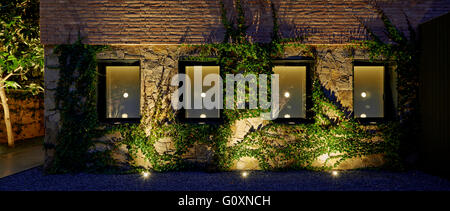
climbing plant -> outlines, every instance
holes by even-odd
[[[408,28],[409,36],[405,35],[402,30],[396,27],[381,7],[375,4],[374,7],[380,16],[383,23],[388,41],[384,40],[379,36],[365,23],[361,22],[364,27],[372,39],[368,41],[359,42],[360,46],[368,50],[371,60],[379,60],[391,63],[396,66],[395,70],[398,76],[397,81],[396,88],[398,92],[398,108],[396,112],[401,124],[398,133],[402,135],[402,139],[400,152],[404,157],[416,151],[416,139],[420,130],[420,120],[418,117],[418,68],[419,56],[418,41],[415,30],[404,12],[405,18]]]
[[[12,0],[10,1],[1,1],[0,4],[0,97],[6,129],[8,142],[8,146],[14,146],[14,138],[7,96],[6,94],[8,90],[21,89],[27,92],[29,96],[42,92],[43,78],[43,48],[39,40],[39,32],[38,15],[39,1],[33,0]]]
[[[237,121],[252,117],[258,117],[264,110],[260,108],[255,109],[223,110],[223,124],[190,124],[176,119],[176,113],[163,99],[168,90],[158,92],[153,107],[143,109],[141,124],[126,124],[115,126],[108,126],[107,133],[119,132],[123,139],[119,144],[125,144],[132,158],[143,156],[148,163],[148,167],[156,171],[191,169],[196,166],[182,158],[197,144],[204,144],[211,148],[212,154],[205,168],[211,170],[229,170],[237,160],[247,156],[256,158],[263,169],[327,169],[335,167],[348,159],[366,155],[385,154],[389,164],[396,164],[398,159],[397,153],[399,136],[397,132],[398,125],[394,123],[386,123],[373,126],[362,125],[352,119],[348,112],[333,97],[333,93],[323,87],[317,76],[314,65],[311,67],[313,77],[312,106],[308,112],[312,117],[312,122],[293,125],[282,124],[267,120],[261,128],[247,133],[244,138],[233,145],[228,144],[233,132],[233,127]],[[61,45],[56,50],[59,56],[61,74],[57,92],[57,103],[61,116],[61,130],[55,146],[46,146],[56,148],[53,172],[59,172],[83,170],[92,159],[101,160],[100,167],[114,162],[101,155],[89,156],[89,148],[93,146],[92,138],[102,134],[96,130],[98,125],[95,101],[96,77],[96,68],[95,54],[104,47],[84,45],[79,41],[72,45]],[[198,61],[215,61],[222,67],[220,75],[241,73],[272,74],[273,60],[284,56],[284,49],[290,46],[300,47],[305,54],[316,59],[314,47],[302,44],[300,38],[286,39],[280,37],[278,31],[277,14],[272,3],[273,26],[272,41],[268,43],[256,43],[251,41],[246,33],[245,11],[240,1],[236,0],[237,18],[228,19],[225,3],[221,3],[222,23],[226,29],[224,39],[222,43],[187,46],[197,51],[195,56],[187,55],[188,59]],[[175,148],[160,154],[154,145],[163,139],[170,139]],[[324,161],[317,166],[316,160]],[[132,163],[135,167],[139,167],[138,163]]]
[[[290,125],[277,123],[270,121],[263,127],[247,134],[244,139],[232,146],[227,145],[232,135],[232,127],[236,121],[252,117],[258,117],[263,110],[259,109],[223,110],[224,120],[220,125],[200,125],[181,122],[175,118],[175,114],[169,116],[169,120],[156,120],[148,133],[144,132],[150,125],[128,126],[121,126],[122,134],[126,134],[126,143],[135,157],[139,149],[150,162],[153,169],[158,171],[165,170],[177,170],[190,167],[182,158],[195,143],[206,144],[211,147],[214,154],[212,168],[218,170],[228,170],[234,162],[245,156],[257,158],[262,169],[292,168],[327,169],[337,166],[347,159],[367,155],[384,153],[390,164],[397,164],[398,157],[396,153],[398,142],[396,132],[397,125],[393,123],[381,124],[375,127],[361,125],[352,119],[339,103],[325,96],[325,92],[330,92],[322,87],[320,81],[313,74],[314,84],[312,100],[314,105],[309,112],[313,114],[313,123]],[[239,0],[235,2],[237,15],[233,23],[227,16],[225,5],[221,2],[222,22],[226,30],[223,43],[196,45],[189,46],[198,49],[198,56],[188,56],[188,60],[201,61],[216,61],[221,67],[221,75],[223,79],[226,74],[262,74],[272,74],[273,60],[283,56],[285,48],[291,46],[302,47],[305,55],[314,57],[314,47],[298,43],[299,39],[284,39],[279,37],[276,13],[272,4],[274,22],[273,27],[272,41],[268,43],[257,43],[251,42],[246,34],[245,13]],[[160,155],[155,149],[154,145],[158,140],[169,137],[175,144],[175,151]],[[319,166],[313,165],[315,160],[325,157],[325,162]],[[385,141],[371,141],[376,137],[379,137]],[[333,117],[328,116],[330,112],[335,113]],[[154,110],[163,109],[155,106]],[[285,144],[278,144],[281,140]]]
[[[60,115],[60,126],[55,144],[46,143],[46,149],[54,149],[55,152],[51,167],[47,172],[54,173],[79,171],[85,169],[90,157],[87,150],[93,145],[92,139],[101,134],[95,129],[98,125],[96,101],[97,97],[96,91],[97,87],[96,53],[104,49],[104,46],[97,46],[82,44],[81,38],[72,45],[59,45],[54,50],[58,57],[60,63],[59,68],[60,77],[57,86],[55,97],[56,110]]]

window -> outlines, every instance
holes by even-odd
[[[298,61],[285,60],[281,60],[275,62],[273,69],[274,74],[279,74],[279,114],[277,120],[288,121],[289,123],[293,123],[293,121],[307,118],[307,111],[309,88],[309,83],[307,70],[310,64],[306,63],[302,63]]]
[[[100,63],[99,68],[100,75],[99,82],[100,87],[99,92],[99,109],[100,119],[104,120],[123,121],[132,121],[140,119],[140,71],[139,62],[125,61],[121,62],[115,61],[113,62],[106,62]]]
[[[384,100],[385,86],[385,66],[380,65],[378,66],[372,65],[356,66],[355,64],[354,69],[354,117],[362,119],[385,118],[385,104]]]
[[[180,61],[180,72],[186,74],[190,81],[190,87],[185,86],[186,90],[185,91],[186,96],[184,96],[185,100],[184,108],[181,113],[181,118],[188,121],[192,121],[200,123],[215,121],[220,119],[220,109],[218,109],[223,100],[218,98],[221,96],[212,95],[211,102],[215,102],[215,108],[210,109],[206,108],[205,103],[205,97],[207,97],[207,91],[214,91],[214,93],[220,93],[221,89],[221,84],[214,84],[220,80],[220,67],[216,63],[212,62],[198,62]],[[216,79],[214,79],[211,84],[206,84],[204,80],[209,75]],[[201,102],[200,108],[196,107],[194,101]]]

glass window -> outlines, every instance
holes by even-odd
[[[279,119],[298,118],[306,118],[306,66],[275,66],[273,70],[275,74],[279,74],[279,89],[280,93],[279,97],[280,111],[278,117]]]
[[[186,104],[190,105],[190,109],[185,109],[185,118],[199,118],[203,119],[220,118],[220,109],[206,109],[203,103],[203,99],[202,98],[206,97],[206,92],[214,86],[212,83],[211,86],[207,86],[202,82],[206,76],[210,74],[216,74],[219,78],[220,70],[220,66],[198,66],[185,66],[185,74],[189,77],[191,81],[190,98],[186,99]],[[202,104],[202,109],[194,109],[194,99],[201,100]],[[218,93],[221,91],[219,85],[215,85],[218,90],[215,92]],[[213,96],[212,101],[215,102],[218,100],[214,99],[219,96]],[[195,89],[197,85],[199,89]]]
[[[131,118],[140,118],[140,70],[139,66],[106,66],[106,118],[120,118],[124,119]]]
[[[384,66],[354,66],[354,114],[355,118],[384,118],[384,78],[385,70]]]

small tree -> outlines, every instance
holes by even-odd
[[[5,1],[1,0],[0,3],[0,98],[4,113],[4,119],[6,126],[8,141],[8,146],[14,146],[14,141],[11,124],[10,115],[6,94],[6,89],[16,89],[21,88],[30,91],[35,94],[42,90],[43,56],[43,50],[39,40],[39,32],[38,15],[39,1],[35,0],[13,0]]]

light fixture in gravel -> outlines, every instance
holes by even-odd
[[[150,172],[142,172],[143,179],[144,178],[148,178],[150,176]]]
[[[247,171],[243,171],[241,174],[242,177],[244,178],[248,177],[249,173]]]
[[[339,175],[338,171],[332,171],[332,175],[335,177]]]

